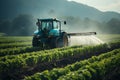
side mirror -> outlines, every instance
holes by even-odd
[[[64,21],[64,24],[66,24],[66,21]]]
[[[41,23],[40,22],[36,22],[36,24],[39,28],[41,25]]]

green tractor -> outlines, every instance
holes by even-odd
[[[96,34],[96,32],[79,33],[66,33],[65,31],[61,30],[61,21],[57,20],[58,19],[54,19],[50,18],[52,19],[38,19],[37,23],[35,24],[39,27],[38,28],[34,33],[33,39],[32,42],[32,46],[35,47],[41,47],[46,48],[44,47],[52,48],[65,47],[69,45],[69,40],[70,36],[83,35],[89,35]],[[64,21],[64,24],[66,24],[66,21]]]

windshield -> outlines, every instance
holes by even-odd
[[[41,29],[44,30],[48,30],[52,29],[52,22],[50,21],[42,21],[41,25],[42,25]]]
[[[59,29],[60,27],[60,22],[56,21],[53,21],[53,25],[54,29]]]

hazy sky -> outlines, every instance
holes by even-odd
[[[90,6],[94,7],[102,11],[112,11],[119,12],[120,14],[120,0],[67,0],[70,1],[74,1],[78,2],[89,5]]]

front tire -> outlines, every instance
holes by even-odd
[[[41,46],[42,48],[42,45],[39,40],[39,38],[33,37],[32,42],[32,46],[35,47],[40,47]]]

